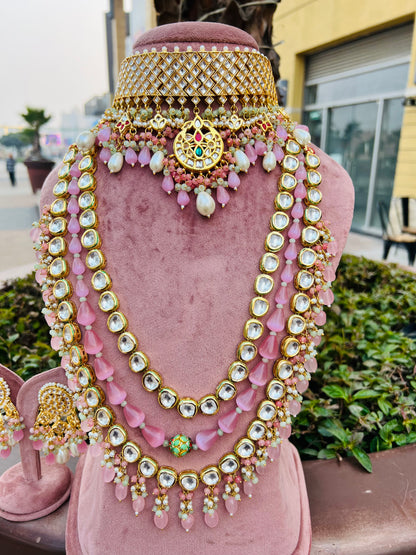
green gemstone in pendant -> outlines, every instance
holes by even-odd
[[[169,439],[169,446],[171,453],[177,457],[181,457],[187,454],[192,448],[192,442],[190,438],[184,435],[179,434]]]
[[[199,145],[195,150],[195,154],[198,156],[201,156],[203,153],[202,149]]]

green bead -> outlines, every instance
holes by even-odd
[[[195,152],[197,156],[201,156],[203,152],[201,147],[198,146],[195,151]]]
[[[184,435],[179,434],[169,439],[169,448],[172,454],[178,457],[181,457],[187,454],[192,448],[192,442],[190,438]]]

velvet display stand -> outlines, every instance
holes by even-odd
[[[224,378],[241,339],[261,255],[264,251],[264,240],[268,232],[280,169],[266,174],[260,160],[243,176],[237,193],[231,192],[231,199],[225,209],[218,208],[210,220],[197,214],[194,200],[181,212],[174,194],[170,198],[161,188],[162,176],[152,174],[148,167],[125,167],[113,176],[99,160],[96,172],[99,228],[108,271],[113,280],[113,289],[129,322],[129,329],[138,336],[139,348],[149,355],[152,368],[162,373],[164,384],[177,390],[180,395],[198,399],[210,391]],[[68,555],[90,554],[152,553],[178,555],[225,553],[229,555],[303,555],[309,552],[311,534],[309,510],[303,474],[297,450],[285,439],[279,460],[270,464],[256,486],[251,500],[244,496],[233,519],[219,502],[219,525],[212,530],[203,523],[201,487],[193,498],[195,525],[189,533],[185,533],[177,516],[179,505],[177,490],[169,493],[169,524],[162,532],[153,525],[151,488],[144,512],[135,518],[130,499],[118,502],[112,485],[104,483],[99,460],[88,453],[78,468],[70,503],[66,540]],[[94,328],[104,343],[103,355],[116,367],[115,381],[128,392],[127,401],[145,411],[147,423],[163,427],[168,438],[180,433],[194,437],[199,430],[215,427],[217,418],[199,416],[186,421],[173,411],[165,411],[158,405],[156,395],[143,391],[140,377],[129,371],[127,358],[119,353],[114,336],[106,328],[106,317],[97,310]],[[168,50],[205,47],[257,48],[252,38],[241,30],[217,24],[184,23],[160,27],[145,34],[136,42],[135,51],[166,46]],[[320,150],[323,199],[321,206],[325,220],[331,222],[331,228],[339,246],[339,253],[333,264],[337,265],[351,223],[353,208],[353,190],[348,174]],[[192,452],[178,460],[166,450],[149,448],[138,431],[129,429],[129,436],[161,464],[175,467],[179,471],[214,464],[223,454],[231,451],[236,440],[244,435],[247,425],[254,417],[254,412],[242,414],[235,433],[221,437],[208,453]],[[47,180],[41,198],[42,206],[53,201],[52,189],[57,180],[56,170]],[[93,307],[97,306],[98,294],[91,290],[88,300]],[[126,426],[121,410],[115,408],[119,421]],[[219,415],[232,408],[223,402]],[[87,271],[85,277],[88,284],[92,273]]]
[[[0,478],[0,516],[11,521],[27,521],[37,519],[53,512],[64,503],[69,496],[71,487],[72,476],[71,472],[65,465],[55,464],[48,465],[41,460],[39,452],[34,450],[29,435],[29,430],[35,422],[38,404],[37,398],[39,389],[46,383],[53,381],[64,383],[65,376],[62,368],[57,368],[35,376],[26,382],[4,366],[0,365],[0,376],[4,378],[8,384],[11,392],[11,399],[24,419],[25,426],[23,439],[19,443],[21,458],[21,462],[8,469]]]

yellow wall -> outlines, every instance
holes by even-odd
[[[313,53],[405,22],[415,21],[416,11],[416,0],[401,0],[395,1],[381,0],[282,0],[275,11],[273,44],[283,41],[276,48],[281,58],[281,78],[288,80],[287,110],[295,120],[300,120],[303,100],[305,65],[305,55]],[[404,115],[394,189],[394,196],[411,196],[416,198],[416,107],[406,107]],[[416,71],[416,25],[415,23],[412,48],[412,60],[410,66],[406,96],[416,97],[416,86],[413,82]]]

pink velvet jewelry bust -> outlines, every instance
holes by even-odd
[[[252,288],[269,223],[280,169],[266,174],[259,163],[242,177],[240,186],[225,209],[218,208],[211,219],[200,217],[192,203],[184,211],[160,188],[161,176],[152,174],[148,168],[128,167],[112,176],[100,161],[96,173],[100,232],[109,272],[130,328],[139,339],[139,347],[149,354],[153,368],[160,371],[166,383],[184,396],[199,398],[215,387],[234,358],[252,294]],[[136,518],[128,500],[119,503],[114,494],[114,486],[104,483],[99,460],[88,454],[79,462],[71,496],[67,530],[67,553],[72,554],[118,554],[125,553],[181,555],[223,553],[230,555],[275,555],[305,554],[309,552],[311,536],[309,509],[302,468],[297,450],[285,439],[278,460],[269,466],[255,487],[252,499],[245,498],[232,519],[219,503],[220,522],[216,528],[210,529],[203,523],[201,493],[194,496],[195,526],[186,534],[176,517],[179,504],[177,496],[170,495],[170,519],[167,528],[160,532],[153,524],[152,500],[148,497],[145,510]],[[194,438],[198,430],[210,427],[201,415],[189,421],[160,408],[154,395],[143,391],[139,377],[131,373],[106,325],[106,317],[97,314],[96,331],[104,342],[104,354],[117,370],[117,381],[128,393],[130,401],[147,413],[146,422],[164,428],[167,438],[181,432]],[[142,35],[133,50],[180,46],[180,49],[205,47],[256,48],[254,40],[247,34],[234,28],[215,24],[186,23],[161,27]],[[353,194],[351,181],[343,169],[320,151],[323,199],[321,208],[342,251],[352,218]],[[197,451],[175,461],[167,450],[147,448],[147,452],[162,464],[175,466],[177,470],[202,467],[214,462],[233,447],[236,437],[240,437],[254,415],[244,412],[233,437],[223,437],[204,455]],[[41,204],[50,204],[56,178],[55,171],[43,186]],[[98,295],[91,291],[91,305],[96,306]],[[142,443],[139,432],[132,432],[132,439]],[[120,409],[116,414],[122,424],[124,419]]]

